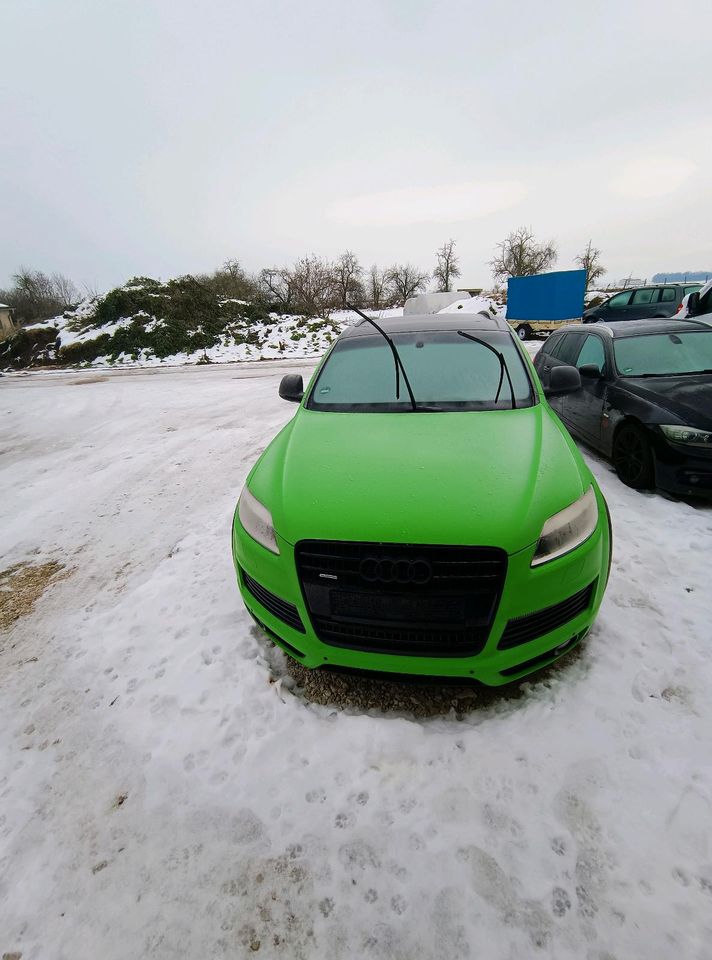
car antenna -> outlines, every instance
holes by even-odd
[[[393,356],[395,366],[396,378],[396,400],[400,399],[400,389],[399,372],[403,374],[403,379],[406,385],[413,411],[417,411],[417,404],[409,381],[396,347],[390,336],[371,318],[357,307],[347,303],[346,307],[356,313],[374,327],[383,337],[387,341]]]
[[[485,341],[469,334],[461,330],[457,330],[457,334],[473,342],[480,344],[495,354],[499,361],[500,365],[500,377],[497,391],[495,397],[495,405],[498,401],[504,376],[506,374],[510,390],[512,409],[516,409],[516,400],[512,380],[507,366],[502,353],[498,351]]]

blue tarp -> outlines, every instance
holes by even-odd
[[[508,280],[507,319],[511,320],[552,321],[582,317],[586,287],[586,270],[576,270],[560,271],[524,277],[513,277]]]

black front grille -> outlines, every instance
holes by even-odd
[[[309,614],[317,636],[325,644],[368,652],[445,657],[471,656],[480,652],[485,645],[496,612],[506,573],[506,552],[494,548],[325,541],[301,541],[296,548],[296,562]]]
[[[596,581],[564,601],[531,614],[509,620],[498,645],[498,649],[508,649],[542,636],[562,626],[583,612],[589,607],[596,584]]]
[[[305,629],[297,609],[294,605],[274,595],[251,577],[241,568],[242,579],[247,590],[265,609],[297,631],[304,633]]]

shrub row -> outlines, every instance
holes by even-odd
[[[40,364],[44,365],[55,363],[54,346],[57,333],[55,327],[45,326],[20,330],[12,337],[0,344],[0,367],[21,368]]]
[[[64,313],[64,327],[74,333],[95,333],[91,338],[66,344],[54,352],[54,342],[59,330],[52,326],[21,331],[0,349],[0,366],[22,367],[32,364],[41,356],[47,361],[62,364],[87,363],[104,356],[115,360],[122,354],[137,360],[144,350],[161,359],[177,354],[207,349],[226,339],[237,344],[247,343],[259,347],[271,326],[283,322],[284,318],[270,313],[264,305],[241,302],[219,296],[208,286],[188,275],[164,283],[148,278],[136,278],[72,312]],[[324,329],[338,332],[332,321],[294,318],[296,329],[289,337],[296,342]]]

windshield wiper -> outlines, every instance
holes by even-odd
[[[481,339],[473,336],[459,329],[456,333],[464,338],[483,346],[495,354],[499,361],[500,365],[500,376],[497,390],[494,401],[496,406],[499,399],[505,373],[506,375],[510,391],[511,401],[511,408],[516,410],[516,400],[512,380],[507,366],[505,362],[503,354],[495,349],[492,345]]]
[[[374,327],[388,343],[394,359],[396,379],[396,400],[400,400],[400,373],[402,373],[403,379],[406,385],[413,411],[417,411],[418,407],[409,381],[396,347],[390,336],[371,318],[359,309],[347,303],[346,306],[360,316]]]

